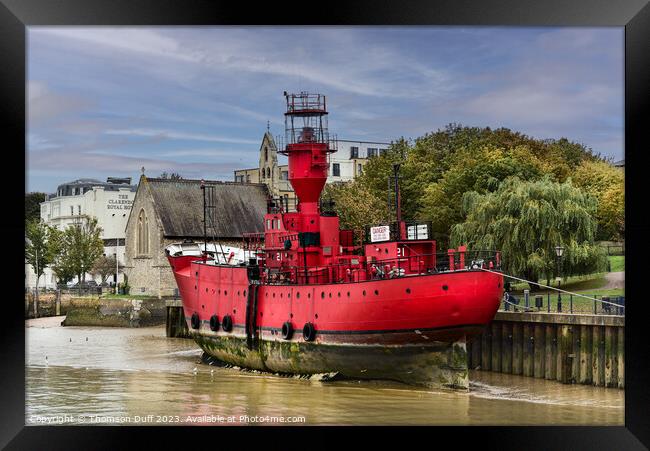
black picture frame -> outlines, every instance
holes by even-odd
[[[25,426],[25,350],[24,313],[18,300],[23,294],[22,236],[24,225],[19,203],[23,196],[26,161],[19,154],[25,147],[25,76],[26,26],[38,25],[391,25],[617,26],[625,28],[625,65],[626,253],[626,331],[625,350],[626,358],[625,427],[493,427],[418,428],[416,439],[406,430],[398,434],[391,428],[369,428],[374,439],[395,438],[405,446],[425,446],[430,447],[474,444],[483,448],[514,449],[643,449],[650,445],[650,396],[647,358],[650,339],[644,336],[647,300],[643,299],[641,283],[646,266],[644,259],[648,247],[646,234],[650,231],[643,171],[644,153],[649,146],[642,140],[649,129],[648,102],[650,95],[650,6],[646,0],[609,1],[605,0],[545,1],[525,0],[390,1],[384,0],[310,4],[269,2],[262,4],[199,0],[174,1],[168,0],[0,0],[0,112],[5,140],[5,166],[5,207],[8,213],[0,224],[4,245],[2,277],[6,280],[0,351],[1,429],[0,444],[8,449],[113,449],[132,444],[135,437],[147,436],[148,447],[169,443],[170,433],[183,432],[182,446],[245,446],[251,443],[251,431],[261,432],[256,428],[214,429],[210,428],[88,427]],[[274,448],[282,443],[280,434],[288,433],[292,437],[285,446],[298,446],[324,444],[334,447],[343,440],[326,428],[303,428],[304,435],[295,429],[265,427],[262,438]]]

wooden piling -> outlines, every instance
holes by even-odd
[[[545,339],[545,324],[536,323],[534,326],[534,377],[539,378],[545,378],[545,348],[546,344]]]
[[[471,360],[472,364],[471,368],[476,369],[477,367],[481,367],[481,348],[482,338],[477,336],[472,340],[471,349],[471,353],[472,357]]]
[[[563,367],[561,351],[562,335],[562,325],[557,325],[556,330],[556,351],[555,355],[556,365],[556,381],[562,381],[562,369]]]
[[[512,333],[513,327],[512,323],[508,322],[502,322],[502,339],[501,350],[502,354],[501,367],[501,372],[508,374],[512,374],[513,369],[512,366],[512,354],[513,346]]]
[[[556,371],[555,366],[555,334],[556,334],[554,325],[550,324],[545,324],[545,333],[544,370],[544,378],[548,380],[556,379],[555,378]]]
[[[592,329],[592,384],[597,386],[604,385],[604,374],[601,378],[601,372],[603,364],[600,355],[600,344],[602,340],[602,328],[599,326],[594,326]]]
[[[571,382],[571,378],[572,360],[571,356],[572,352],[572,335],[571,326],[563,325],[560,328],[561,333],[560,346],[558,355],[560,356],[560,381],[566,384]]]
[[[512,360],[512,374],[519,375],[523,374],[523,344],[524,340],[523,333],[523,323],[518,322],[513,324],[513,337]]]
[[[580,331],[579,327],[575,326],[570,326],[571,340],[572,347],[570,355],[571,361],[571,379],[572,383],[578,382],[580,375],[580,344],[581,340],[580,335]]]
[[[482,335],[481,346],[481,370],[491,370],[491,335],[490,331],[491,329],[491,325],[484,330]]]
[[[524,342],[523,361],[523,375],[529,377],[534,375],[534,344],[535,338],[533,332],[533,325],[529,323],[525,323],[523,327]]]
[[[618,348],[617,357],[617,382],[619,388],[625,388],[625,348],[624,343],[625,339],[624,334],[624,327],[618,327],[617,336],[617,350]]]
[[[492,354],[491,365],[492,371],[500,372],[501,370],[502,353],[501,352],[501,338],[502,332],[501,323],[496,321],[491,324],[491,356]]]
[[[607,326],[605,329],[605,346],[604,369],[604,385],[607,387],[612,387],[616,385],[615,376],[615,372],[616,370],[614,354],[616,350],[616,334],[613,327]]]
[[[578,381],[582,384],[592,384],[592,339],[591,328],[583,324],[580,328],[580,368]]]

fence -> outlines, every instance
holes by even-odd
[[[609,296],[582,294],[578,295],[562,293],[550,293],[530,295],[526,289],[523,296],[516,296],[506,292],[500,306],[501,311],[523,312],[569,313],[603,315],[612,315],[625,316],[625,296]]]

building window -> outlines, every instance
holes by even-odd
[[[368,148],[367,151],[368,158],[375,157],[376,157],[378,153],[378,149],[376,148]]]
[[[281,174],[281,179],[284,180],[288,180],[288,171],[282,171]]]
[[[340,176],[340,164],[338,163],[333,163],[332,166],[332,175],[337,177]]]
[[[81,215],[81,207],[79,204],[77,207],[78,215]]]
[[[359,158],[359,148],[357,147],[350,147],[350,159],[354,159]]]
[[[249,183],[250,183],[250,174],[247,174],[246,177],[246,182]],[[242,178],[243,180],[243,175]]]
[[[74,206],[70,206],[71,216],[75,215],[74,214]]]
[[[268,161],[268,149],[266,146],[264,149],[264,157],[265,161]]]
[[[358,175],[361,175],[363,172],[363,166],[360,162],[358,165]]]
[[[271,173],[270,168],[267,168],[266,171],[266,176],[267,178],[271,178]]]
[[[264,167],[261,171],[261,179],[264,179],[265,177],[265,172]]]
[[[380,155],[385,155],[387,151],[387,149],[383,148],[381,149],[379,149]]]
[[[143,208],[139,214],[137,226],[137,255],[149,255],[149,234],[148,219]]]

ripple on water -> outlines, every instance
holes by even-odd
[[[330,381],[276,376],[268,373],[254,373],[200,363],[201,350],[190,340],[164,338],[164,327],[139,329],[111,328],[34,327],[27,329],[26,408],[28,419],[30,415],[180,415],[217,415],[242,417],[246,415],[304,416],[308,424],[573,424],[623,424],[623,391],[596,387],[568,386],[551,381],[494,373],[470,372],[470,393],[412,387],[395,382],[343,380]]]

